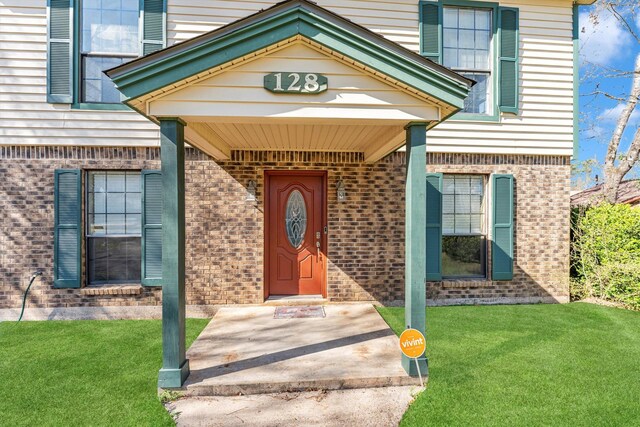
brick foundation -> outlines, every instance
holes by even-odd
[[[208,305],[243,303],[261,303],[263,299],[263,171],[267,169],[315,169],[328,171],[328,298],[333,301],[371,301],[388,302],[402,300],[404,292],[404,194],[405,155],[401,152],[392,154],[372,165],[363,164],[361,154],[343,153],[268,152],[235,151],[231,160],[217,163],[202,153],[189,149],[186,156],[187,256],[187,305]],[[0,147],[0,308],[18,307],[30,275],[36,268],[43,268],[44,275],[30,296],[29,307],[155,306],[161,302],[160,288],[58,289],[52,288],[53,240],[53,170],[61,168],[102,169],[159,169],[159,149],[146,148],[23,147]],[[432,303],[568,301],[569,239],[569,158],[556,156],[474,155],[466,154],[429,154],[427,170],[448,173],[511,173],[515,175],[516,224],[514,280],[509,282],[475,281],[428,283],[428,296]],[[257,201],[247,201],[246,186],[251,179],[257,184]],[[344,202],[338,202],[335,189],[339,180],[343,181],[348,196]]]

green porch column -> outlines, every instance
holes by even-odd
[[[406,173],[405,210],[405,325],[418,330],[424,334],[426,323],[426,225],[426,123],[410,123],[406,128],[406,156],[407,168]],[[415,362],[403,355],[402,364],[407,373],[412,376],[417,376],[418,374]],[[422,376],[427,376],[427,365],[426,360],[419,361]]]
[[[164,195],[163,200],[162,227],[163,225],[162,276],[163,283],[162,292],[163,352],[163,366],[159,371],[158,387],[169,388],[181,387],[189,374],[189,363],[186,359],[185,338],[185,195],[184,122],[177,118],[160,118],[162,178]]]

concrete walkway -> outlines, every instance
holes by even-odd
[[[166,404],[167,408],[175,418],[178,427],[213,427],[220,426],[231,427],[240,426],[244,427],[307,426],[339,427],[354,426],[397,427],[412,398],[412,394],[418,387],[405,386],[329,391],[321,391],[294,393],[267,394],[242,396],[191,397]]]
[[[400,363],[400,353],[397,338],[371,304],[324,306],[326,318],[274,319],[275,306],[221,308],[189,349],[187,355],[192,370],[184,388],[187,396],[232,396],[253,394],[416,385],[420,380],[407,376]]]

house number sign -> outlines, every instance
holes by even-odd
[[[301,94],[316,94],[326,91],[328,87],[328,80],[326,76],[316,73],[286,72],[274,72],[264,76],[264,88],[274,93]]]

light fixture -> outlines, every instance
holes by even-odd
[[[346,192],[343,181],[339,180],[336,185],[336,189],[337,201],[342,202],[346,200]]]
[[[246,200],[249,201],[256,201],[256,193],[257,185],[255,181],[251,179],[248,183],[247,188],[246,187],[247,193]]]

